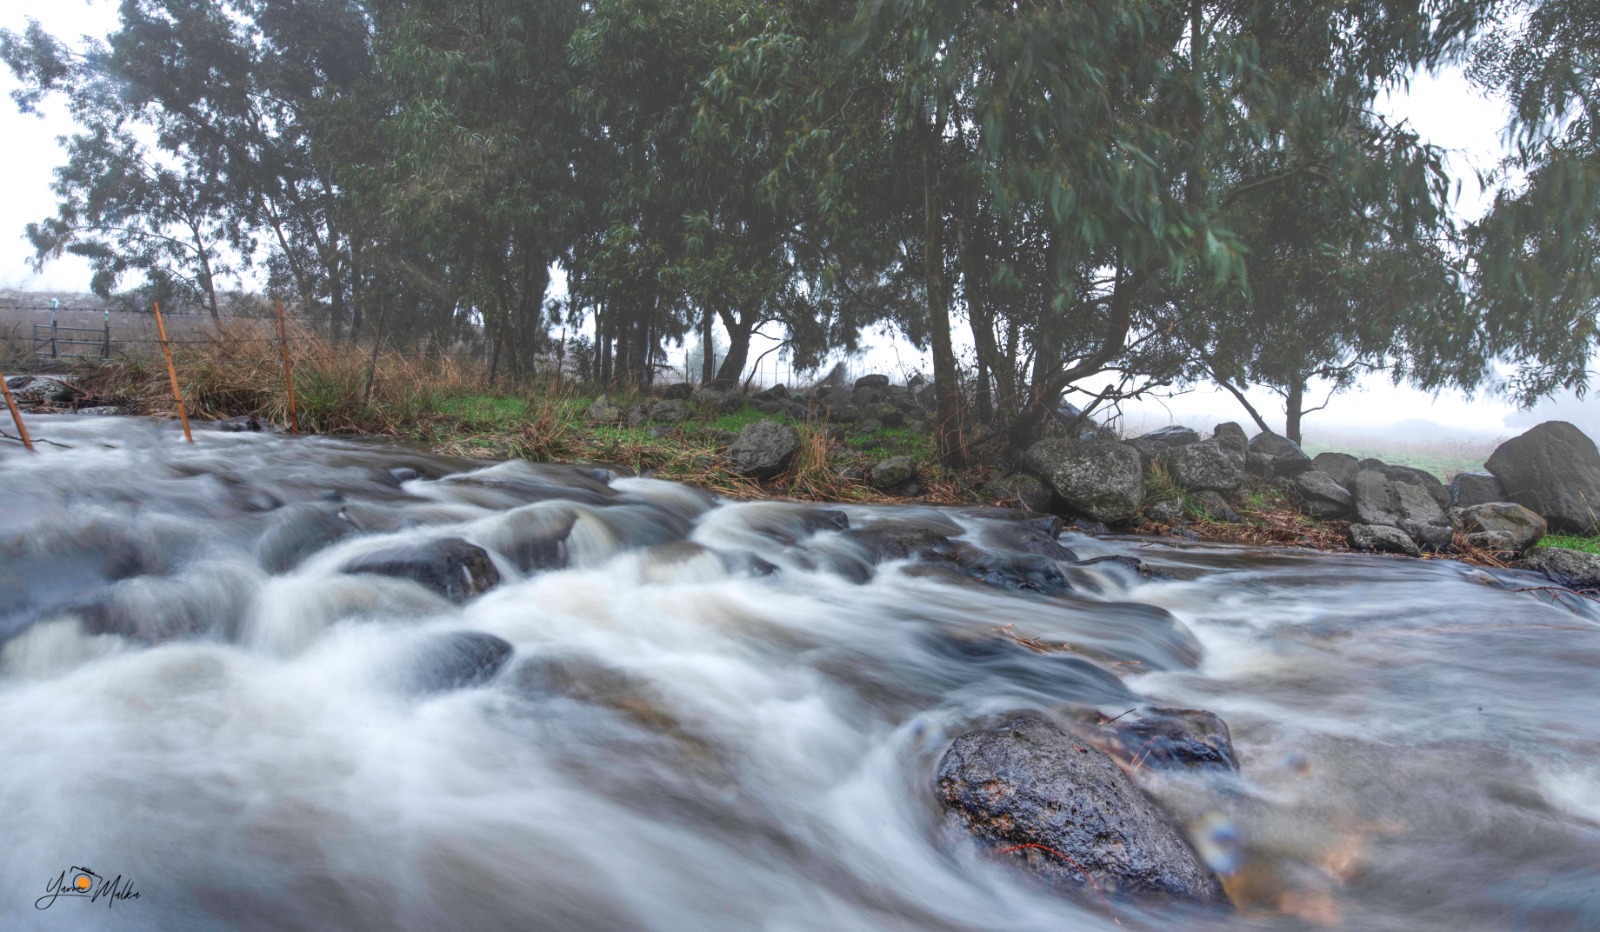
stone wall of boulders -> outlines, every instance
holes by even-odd
[[[1216,521],[1238,520],[1227,498],[1249,483],[1281,487],[1306,514],[1321,520],[1348,523],[1347,538],[1354,550],[1409,554],[1469,549],[1487,551],[1505,560],[1522,560],[1566,586],[1572,580],[1600,582],[1600,557],[1594,557],[1592,577],[1584,569],[1593,555],[1526,557],[1548,531],[1600,535],[1600,455],[1593,440],[1566,422],[1546,422],[1501,445],[1488,459],[1486,471],[1458,474],[1448,485],[1424,470],[1329,451],[1312,458],[1288,438],[1264,431],[1249,439],[1237,423],[1218,424],[1208,440],[1188,427],[1166,427],[1122,442],[1097,429],[1090,439],[1063,437],[1040,441],[1026,452],[1022,465],[1037,485],[1030,486],[1020,477],[1006,477],[1000,486],[1031,506],[1128,527],[1141,516],[1168,525],[1184,523],[1183,506],[1176,502],[1145,503],[1148,479],[1157,467]]]

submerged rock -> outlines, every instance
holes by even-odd
[[[338,507],[332,504],[294,503],[278,509],[272,514],[272,518],[256,545],[256,555],[264,569],[272,573],[281,573],[293,568],[314,553],[356,532],[357,527],[340,517]]]
[[[463,602],[494,587],[500,580],[499,572],[484,549],[459,538],[442,538],[415,544],[403,545],[382,550],[359,557],[344,566],[343,572],[381,575],[412,580],[456,602]]]
[[[1114,756],[1133,766],[1159,769],[1239,771],[1239,767],[1227,725],[1220,717],[1208,711],[1188,709],[1142,707],[1109,721],[1102,721],[1098,712],[1084,718],[1080,731]]]
[[[938,766],[937,791],[951,818],[986,845],[998,849],[1037,844],[1060,854],[1032,847],[1016,853],[1017,860],[1054,887],[1078,895],[1092,895],[1089,878],[1103,895],[1220,905],[1228,902],[1220,882],[1157,807],[1107,755],[1041,719],[1026,717],[957,738]]]
[[[405,676],[402,685],[407,691],[427,694],[477,686],[493,678],[513,654],[513,645],[498,636],[478,631],[458,631],[427,638],[420,648],[418,660]]]

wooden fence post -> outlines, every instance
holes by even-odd
[[[0,392],[3,392],[5,401],[18,431],[21,441],[29,452],[37,452],[30,438],[13,397],[5,382],[3,373],[0,373]]]
[[[292,377],[292,372],[288,349],[283,305],[280,300],[276,300],[277,325],[280,342],[280,349],[287,393],[291,432],[296,434],[300,433]],[[371,380],[370,374],[367,389],[370,394]],[[374,352],[374,362],[376,357],[376,346]]]
[[[186,440],[190,443],[194,442],[187,418],[186,412],[167,337],[162,317],[159,310],[158,302],[152,302],[153,312],[159,335],[180,420]]]

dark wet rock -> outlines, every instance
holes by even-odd
[[[1263,431],[1250,440],[1248,448],[1251,470],[1262,476],[1291,478],[1312,468],[1311,461],[1298,444],[1273,432]]]
[[[856,380],[854,384],[854,388],[863,388],[884,389],[888,387],[890,383],[890,379],[887,375],[879,374],[870,374],[861,377]]]
[[[418,473],[415,469],[408,467],[396,467],[388,470],[389,476],[397,483],[402,483],[420,478]]]
[[[1244,474],[1240,465],[1221,443],[1210,439],[1168,449],[1161,458],[1173,480],[1185,488],[1197,491],[1233,491],[1243,483]]]
[[[771,420],[761,420],[747,426],[727,451],[730,464],[739,474],[762,480],[771,479],[784,472],[800,449],[800,437],[793,427]]]
[[[606,395],[602,394],[585,412],[585,419],[594,423],[610,424],[621,420],[623,413],[617,406],[609,401]]]
[[[1353,548],[1360,551],[1398,553],[1416,556],[1420,553],[1417,544],[1403,531],[1396,527],[1361,524],[1351,524],[1348,530],[1348,539]]]
[[[1064,530],[1091,536],[1109,535],[1111,531],[1107,524],[1103,522],[1076,516],[1066,518],[1064,522]]]
[[[513,645],[500,637],[480,631],[456,631],[426,638],[418,647],[417,658],[404,677],[403,687],[409,692],[428,694],[478,686],[492,679],[511,657],[514,651]]]
[[[791,398],[791,394],[785,385],[778,384],[753,393],[750,397],[750,401],[784,401]]]
[[[656,392],[658,397],[667,400],[687,400],[693,392],[692,386],[686,382],[680,382],[659,387]]]
[[[859,432],[866,434],[872,434],[876,433],[884,428],[884,424],[879,420],[872,418],[868,418],[859,424]]]
[[[1171,448],[1193,444],[1199,442],[1200,438],[1198,433],[1190,428],[1174,425],[1153,430],[1126,442],[1139,452],[1142,459],[1147,465],[1162,452]]]
[[[1347,489],[1360,469],[1360,463],[1357,458],[1348,454],[1335,452],[1322,452],[1312,458],[1312,468],[1324,473],[1340,486]]]
[[[1422,488],[1442,511],[1451,507],[1450,502],[1449,491],[1437,476],[1430,472],[1412,467],[1396,465],[1384,465],[1379,470],[1393,482],[1405,484],[1411,484]]]
[[[1016,853],[1016,860],[1054,887],[1079,896],[1094,896],[1085,872],[1103,895],[1221,905],[1228,903],[1220,882],[1151,799],[1143,793],[1107,755],[1039,718],[1025,717],[958,737],[938,765],[937,791],[950,817],[988,847],[999,849],[1038,844],[1070,857],[1075,865],[1037,847]]]
[[[330,504],[297,503],[282,507],[275,512],[255,547],[256,555],[264,569],[272,573],[282,573],[297,566],[311,555],[358,531],[354,525],[340,517],[338,508]]]
[[[845,537],[865,548],[875,562],[897,559],[904,559],[920,553],[925,549],[946,547],[951,542],[948,535],[931,528],[915,526],[882,526],[865,529],[854,529],[844,532]]]
[[[500,580],[499,572],[484,549],[459,538],[442,538],[415,544],[405,544],[370,553],[352,560],[341,569],[347,573],[380,575],[412,580],[456,602],[463,602],[494,587]]]
[[[885,428],[898,428],[904,426],[906,419],[904,411],[895,405],[886,403],[879,403],[871,406],[864,411],[869,418],[879,421]]]
[[[1195,496],[1195,500],[1209,517],[1216,521],[1230,523],[1240,523],[1243,519],[1239,514],[1221,494],[1215,491],[1204,491]]]
[[[263,428],[263,423],[253,416],[241,416],[215,421],[216,428],[224,432],[261,432]]]
[[[1029,471],[1042,478],[1069,509],[1092,519],[1108,523],[1126,523],[1134,519],[1143,498],[1143,472],[1138,452],[1130,446],[1109,440],[1075,440],[1058,438],[1040,441],[1026,451],[1023,460]]]
[[[1505,539],[1497,549],[1521,552],[1533,546],[1548,533],[1547,522],[1539,515],[1524,506],[1507,502],[1497,502],[1471,506],[1463,509],[1461,513],[1462,529],[1469,534],[1488,533],[1504,535]]]
[[[650,420],[673,423],[679,423],[689,418],[689,410],[685,401],[678,399],[669,399],[656,402],[649,409]]]
[[[772,502],[749,505],[742,509],[739,516],[745,527],[788,546],[792,546],[817,533],[849,530],[849,517],[844,511],[787,503]]]
[[[988,500],[1015,505],[1030,511],[1044,512],[1050,509],[1053,496],[1051,491],[1041,479],[1022,473],[1014,473],[991,480],[983,486],[982,493]]]
[[[1243,428],[1235,422],[1225,422],[1214,426],[1212,438],[1235,455],[1242,461],[1249,452],[1249,441]]]
[[[964,576],[1004,589],[1052,594],[1058,594],[1070,591],[1071,587],[1054,560],[1048,557],[1030,554],[1019,555],[992,552],[961,542],[955,542],[944,548],[929,548],[920,552],[922,562],[932,565],[949,567]]]
[[[744,405],[744,397],[737,392],[720,390],[713,388],[702,388],[693,393],[692,400],[701,411],[712,416],[734,413]]]
[[[1501,481],[1507,500],[1527,507],[1545,518],[1551,530],[1588,535],[1600,534],[1600,454],[1593,440],[1571,423],[1550,420],[1499,446],[1487,460],[1486,468]]]
[[[1142,707],[1115,717],[1114,721],[1107,721],[1095,711],[1081,716],[1075,730],[1118,759],[1131,766],[1173,770],[1209,770],[1237,772],[1239,767],[1228,727],[1220,717],[1208,711],[1171,708]]]
[[[1589,553],[1565,548],[1537,547],[1528,551],[1517,565],[1521,568],[1539,572],[1558,585],[1576,590],[1600,590],[1600,554]]]
[[[916,463],[910,457],[897,456],[882,460],[872,467],[869,480],[872,487],[881,491],[894,491],[902,488],[917,477]]]
[[[1311,516],[1326,519],[1337,519],[1349,516],[1352,508],[1352,494],[1328,473],[1318,470],[1312,470],[1295,477],[1292,488],[1302,503],[1302,509]]]
[[[1453,477],[1448,487],[1451,507],[1466,508],[1476,505],[1507,501],[1504,490],[1500,482],[1491,472],[1464,472]]]
[[[1414,481],[1408,473],[1397,473],[1398,479],[1391,476],[1388,470],[1364,469],[1359,471],[1350,489],[1355,520],[1363,524],[1402,527],[1407,521],[1422,525],[1450,525],[1443,509],[1425,485]]]
[[[849,403],[843,403],[830,406],[827,411],[828,418],[832,423],[846,425],[859,423],[862,419],[861,411],[854,405]]]
[[[123,415],[127,412],[122,407],[102,405],[98,406],[80,408],[75,412],[79,415],[90,416],[118,416]]]
[[[1061,545],[1057,540],[1061,526],[1060,519],[1050,516],[1054,523],[1054,529],[1040,526],[1038,521],[1026,521],[1008,522],[992,526],[986,530],[986,540],[996,547],[1028,554],[1033,554],[1060,561],[1075,562],[1077,557],[1071,550]]]

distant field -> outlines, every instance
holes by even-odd
[[[1409,442],[1369,439],[1361,442],[1309,441],[1303,447],[1307,454],[1314,456],[1322,452],[1342,452],[1361,458],[1374,458],[1390,464],[1408,466],[1429,472],[1446,481],[1458,473],[1483,470],[1486,459],[1501,440],[1479,441],[1447,440]]]

